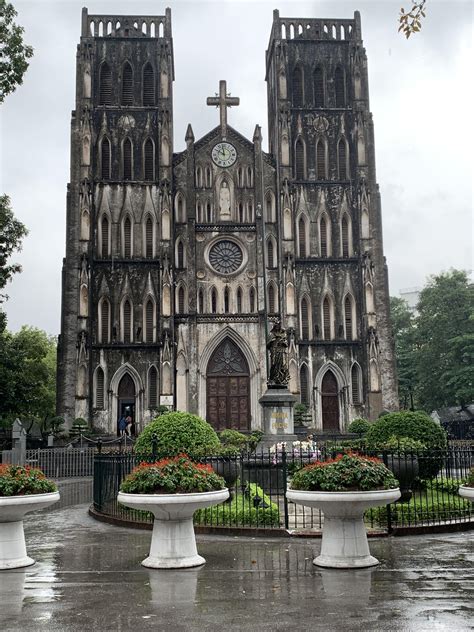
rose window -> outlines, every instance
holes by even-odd
[[[234,241],[222,240],[212,246],[209,252],[209,261],[214,270],[222,274],[230,274],[239,269],[243,261],[243,254],[241,249]]]

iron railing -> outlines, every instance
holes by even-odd
[[[94,456],[97,450],[93,447],[89,447],[75,448],[70,447],[66,448],[57,448],[26,450],[23,454],[13,450],[4,450],[1,454],[2,463],[23,465],[27,465],[41,469],[47,477],[52,478],[89,477],[93,475],[94,465]]]
[[[321,530],[324,518],[322,512],[290,502],[286,496],[292,473],[301,467],[316,460],[326,460],[341,452],[341,447],[334,442],[318,445],[319,449],[312,452],[258,450],[254,453],[228,457],[208,457],[207,461],[230,482],[231,500],[221,505],[197,512],[194,524],[207,527],[245,528],[283,530],[296,533]],[[458,487],[466,480],[469,470],[474,464],[474,448],[468,444],[439,450],[401,451],[385,451],[376,453],[397,476],[404,494],[402,501],[366,511],[366,522],[369,529],[391,533],[398,529],[459,524],[468,526],[473,519],[472,505],[458,495]],[[125,508],[116,501],[121,482],[141,460],[130,454],[96,454],[94,461],[94,511],[104,516],[126,522],[151,523],[153,519],[150,514]]]

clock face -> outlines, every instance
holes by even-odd
[[[223,141],[215,145],[212,151],[212,158],[215,164],[220,167],[228,167],[234,164],[237,158],[237,152],[235,148],[232,144]]]

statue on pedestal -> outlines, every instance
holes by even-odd
[[[281,326],[280,322],[276,322],[270,333],[270,339],[266,345],[270,353],[270,367],[268,385],[288,388],[289,378],[288,359],[287,355],[288,351],[288,344],[286,331]]]

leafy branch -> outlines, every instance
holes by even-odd
[[[427,0],[415,1],[417,0],[412,0],[413,5],[410,11],[406,12],[403,7],[400,9],[399,24],[398,32],[402,32],[408,40],[411,34],[421,31],[421,19],[427,17],[424,8]]]

